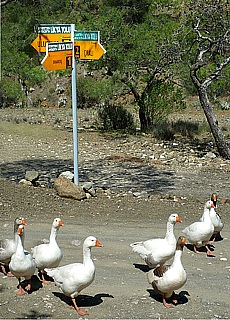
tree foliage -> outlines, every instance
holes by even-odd
[[[62,0],[58,1],[52,0],[17,0],[13,1],[7,0],[1,2],[2,12],[2,78],[4,82],[9,76],[15,83],[19,82],[22,86],[26,97],[29,86],[42,83],[46,74],[40,64],[42,57],[31,46],[31,42],[36,38],[36,26],[41,23],[75,23],[77,30],[99,30],[102,44],[106,49],[106,53],[99,61],[84,63],[84,68],[97,75],[97,81],[94,86],[89,84],[92,79],[85,77],[84,89],[89,98],[86,102],[100,103],[115,100],[125,92],[132,93],[139,111],[141,130],[148,130],[176,108],[184,107],[184,95],[189,92],[197,95],[197,85],[195,79],[200,83],[207,84],[207,93],[210,97],[225,96],[229,94],[229,88],[226,84],[229,71],[229,64],[224,62],[229,53],[229,5],[227,0],[188,1],[150,0]],[[195,70],[195,78],[191,77],[191,70]],[[7,95],[7,88],[5,85],[4,99]],[[202,51],[202,64],[199,58]]]

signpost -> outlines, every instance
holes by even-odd
[[[47,53],[41,63],[48,71],[57,70],[62,70],[72,68],[72,101],[73,123],[73,134],[74,156],[74,183],[78,186],[78,140],[77,117],[77,106],[76,69],[76,59],[83,60],[98,60],[106,51],[100,43],[100,38],[99,31],[75,31],[75,24],[40,24],[37,29],[38,37],[30,44],[40,53]]]
[[[51,42],[60,42],[71,41],[71,25],[69,24],[61,24],[57,25],[47,24],[40,24],[37,29],[38,36],[37,37],[31,44],[34,48],[37,51],[41,53],[46,53],[46,43]]]
[[[75,49],[75,56],[77,59],[84,60],[97,60],[106,52],[102,45],[100,43],[91,41],[76,41],[75,39],[74,43]]]
[[[75,57],[75,51],[73,46],[72,57],[73,62],[72,69],[72,103],[73,123],[73,131],[74,157],[74,182],[77,186],[79,181],[78,176],[78,127],[77,108],[77,87],[76,83],[77,71],[76,67],[77,65]],[[71,38],[73,42],[74,40],[74,36],[75,26],[73,23],[71,26]]]
[[[99,31],[76,31],[75,29],[74,34],[74,40],[79,41],[98,41],[99,43]]]
[[[46,55],[42,61],[42,65],[49,71],[54,70],[60,70],[72,68],[72,60],[73,42],[51,42],[46,44]]]

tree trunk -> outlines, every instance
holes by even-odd
[[[28,107],[32,107],[33,105],[33,103],[30,97],[29,96],[29,92],[27,87],[24,81],[20,76],[19,74],[18,76],[18,82],[20,83],[22,90],[25,94],[26,98],[26,103]]]
[[[212,106],[208,98],[207,92],[207,88],[202,86],[196,86],[198,93],[200,102],[205,114],[206,118],[208,122],[216,144],[220,156],[226,159],[230,159],[230,152],[225,140],[223,133],[220,127]]]
[[[139,104],[139,118],[141,127],[141,131],[147,131],[152,126],[152,122],[150,117],[146,109],[146,106],[141,104],[140,106]]]

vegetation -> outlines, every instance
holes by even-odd
[[[99,107],[98,112],[99,119],[101,123],[101,129],[104,130],[125,130],[134,131],[135,129],[135,124],[134,119],[132,115],[128,110],[121,106],[113,105],[107,104],[109,105],[103,105]]]
[[[79,88],[79,103],[81,107],[108,105],[120,106],[120,98],[125,94],[131,94],[134,98],[134,104],[138,108],[141,131],[152,131],[156,126],[165,122],[169,113],[176,109],[185,108],[186,97],[191,94],[198,95],[219,152],[225,158],[230,159],[229,149],[225,142],[223,134],[214,113],[214,103],[229,96],[228,76],[230,69],[229,16],[229,4],[227,0],[194,1],[170,0],[85,0],[62,0],[58,2],[53,0],[41,0],[37,1],[23,0],[6,0],[1,2],[2,14],[2,62],[1,101],[2,105],[31,105],[29,90],[31,86],[41,86],[49,75],[40,64],[44,55],[38,54],[31,46],[31,42],[36,38],[36,27],[41,23],[75,23],[77,30],[100,30],[102,44],[106,49],[106,54],[98,61],[84,63],[85,75],[78,78]],[[69,74],[69,69],[62,74]]]

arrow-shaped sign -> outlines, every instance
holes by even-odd
[[[74,41],[75,52],[75,56],[77,59],[84,60],[98,60],[106,51],[103,47],[99,42],[87,41]]]
[[[44,53],[46,52],[46,43],[51,42],[58,42],[71,41],[71,25],[67,24],[60,24],[56,25],[48,24],[39,24],[37,30],[38,35],[37,37],[31,44],[34,48],[36,50],[39,52]]]
[[[41,62],[44,67],[49,71],[54,70],[62,70],[72,68],[72,63],[73,43],[71,42],[58,42],[54,43],[52,42],[46,44],[46,54],[45,58]]]

